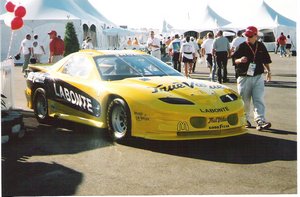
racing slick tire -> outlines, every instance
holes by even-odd
[[[119,98],[115,98],[109,103],[107,113],[107,119],[108,131],[113,141],[117,142],[121,142],[131,137],[131,117],[129,108],[127,104],[123,99]]]
[[[49,124],[50,122],[50,118],[48,114],[48,104],[45,90],[43,88],[39,88],[35,90],[33,102],[34,113],[39,123],[45,124]]]

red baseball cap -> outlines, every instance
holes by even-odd
[[[246,27],[248,28],[246,29],[244,34],[246,35],[244,36],[250,37],[254,37],[252,36],[257,35],[258,31],[256,27],[252,26],[248,26],[250,27]]]
[[[53,35],[57,35],[57,32],[54,30],[50,30],[52,31],[48,32],[48,35],[55,34]]]

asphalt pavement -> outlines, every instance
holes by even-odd
[[[187,195],[254,194],[297,194],[297,75],[296,57],[286,57],[282,58],[270,52],[273,61],[271,65],[272,75],[272,81],[267,83],[265,98],[267,110],[266,115],[267,120],[272,122],[272,129],[260,132],[251,127],[246,135],[221,139],[182,141],[160,141],[146,140],[137,138],[122,144],[115,144],[110,141],[104,130],[97,129],[67,122],[59,122],[55,125],[42,125],[37,122],[32,111],[27,108],[24,91],[26,84],[21,72],[21,67],[15,67],[15,108],[23,113],[25,125],[27,129],[25,137],[2,145],[2,196],[29,195],[153,195]],[[208,80],[208,69],[203,62],[197,66],[196,73],[191,77]],[[229,60],[228,67],[230,82],[225,84],[236,89],[233,68]]]

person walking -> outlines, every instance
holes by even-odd
[[[180,41],[179,36],[177,33],[174,38],[175,39],[171,41],[168,48],[169,48],[169,54],[172,58],[172,61],[174,69],[180,72],[181,72],[181,61],[180,63],[179,59],[181,44],[181,39]]]
[[[206,57],[206,64],[210,71],[210,77],[211,81],[215,81],[215,73],[216,69],[215,68],[215,64],[213,62],[212,49],[213,51],[213,41],[214,41],[213,37],[213,33],[209,32],[208,34],[207,32],[206,38],[203,42],[201,46],[201,53],[202,57]]]
[[[231,54],[234,53],[238,46],[242,43],[246,41],[246,39],[247,38],[243,37],[243,33],[242,31],[238,31],[237,33],[237,37],[233,39],[231,48],[230,52],[231,50]],[[235,76],[236,80],[238,78],[236,70],[235,64],[233,61],[233,65],[235,68]]]
[[[291,40],[290,35],[287,35],[286,42],[286,56],[289,57],[291,56],[291,50],[293,43]]]
[[[31,54],[33,54],[32,50],[32,46],[31,35],[29,34],[28,33],[22,41],[20,45],[19,54],[21,54],[21,52],[24,56],[24,60],[22,70],[23,74],[28,67],[28,66],[30,60]]]
[[[51,40],[50,39],[49,48],[50,52],[49,57],[49,63],[53,63],[52,64],[57,62],[63,58],[64,50],[64,41],[60,38],[57,37],[57,33],[54,29],[47,34],[49,35]]]
[[[147,46],[152,56],[153,56],[159,59],[160,61],[161,59],[160,42],[160,39],[156,37],[155,38],[155,34],[154,31],[150,31],[150,35],[147,42]]]
[[[227,38],[223,36],[223,31],[219,30],[217,34],[217,38],[213,41],[213,55],[215,56],[217,65],[217,74],[218,82],[221,83],[222,83],[222,77],[223,79],[223,83],[224,83],[228,82],[227,73],[227,66],[228,58],[230,55],[230,46],[229,42]],[[223,70],[223,77],[222,74],[222,68]]]
[[[238,79],[237,80],[237,86],[238,92],[241,96],[244,102],[244,106],[245,110],[247,123],[245,127],[251,127],[250,118],[250,104],[252,99],[253,105],[254,119],[257,125],[256,128],[258,130],[267,129],[271,127],[271,123],[266,121],[265,114],[264,89],[264,79],[263,74],[266,69],[266,80],[267,82],[271,80],[271,76],[270,63],[272,63],[270,56],[265,46],[262,42],[257,41],[258,37],[258,32],[257,28],[253,26],[248,26],[245,32],[246,42],[241,43],[232,55],[237,68]]]
[[[190,38],[188,35],[185,40],[187,41],[183,43],[180,50],[179,61],[184,63],[185,72],[185,76],[188,77],[190,76],[188,75],[192,73],[193,65],[195,58],[195,51],[193,43],[190,42]]]
[[[192,73],[195,73],[195,70],[197,62],[198,57],[201,57],[199,50],[199,48],[198,44],[194,38],[195,37],[190,37],[190,41],[193,45],[195,50],[195,56],[193,65],[192,69]]]
[[[287,38],[285,36],[283,32],[282,31],[280,35],[277,40],[277,41],[279,45],[280,53],[280,57],[282,57],[286,55],[286,50],[285,50]]]
[[[37,63],[40,63],[41,61],[41,59],[42,55],[46,54],[44,47],[40,42],[38,38],[38,35],[36,34],[34,35],[33,46],[33,56],[36,60]]]

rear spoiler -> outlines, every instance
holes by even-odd
[[[49,69],[53,64],[29,64],[28,67],[28,71],[31,72],[47,72]]]

